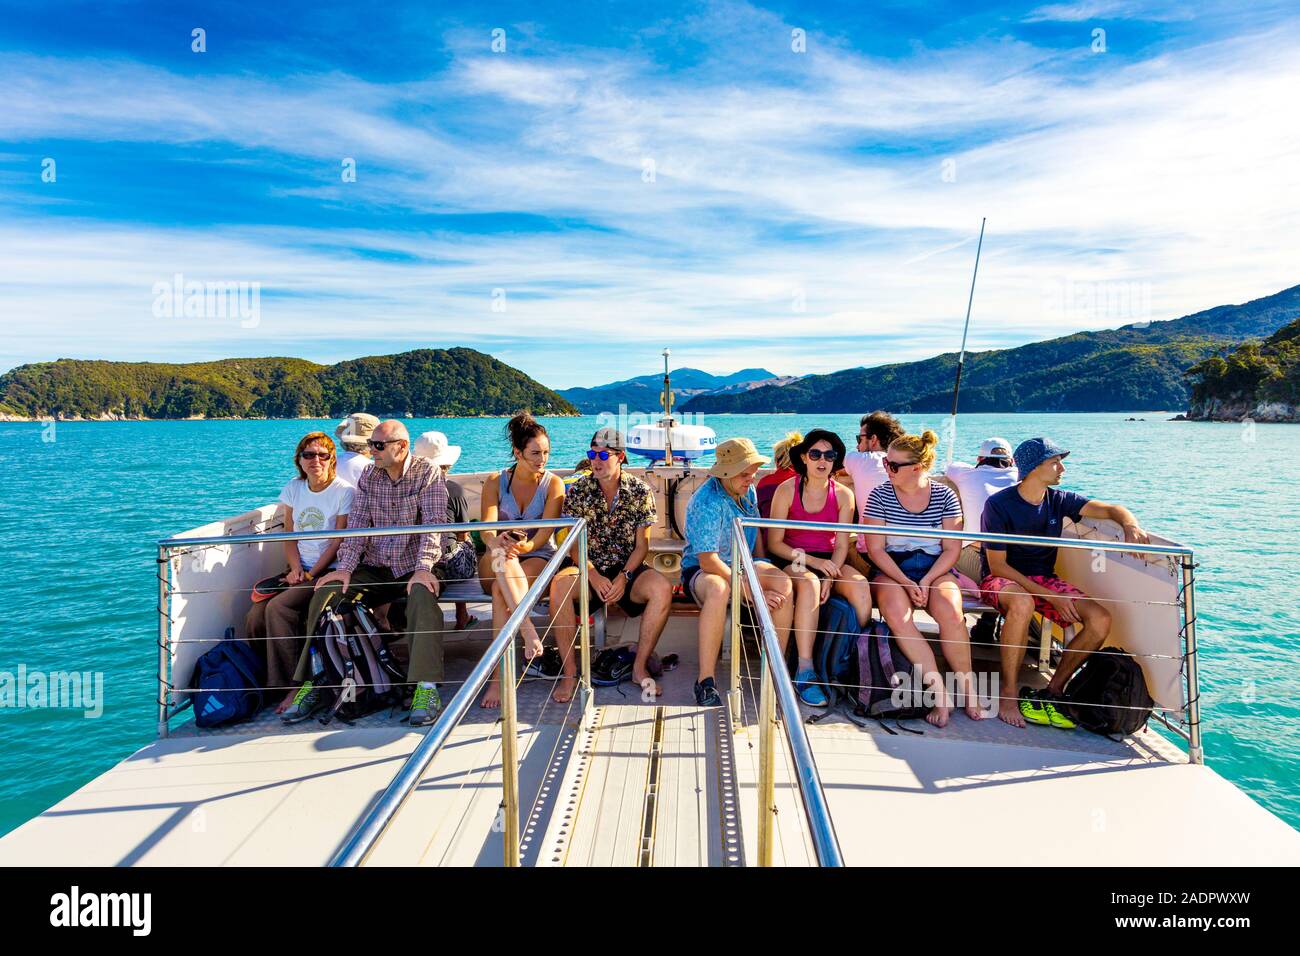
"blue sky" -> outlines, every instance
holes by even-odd
[[[665,344],[678,362],[721,373],[752,365],[791,375],[912,359],[956,349],[981,216],[989,218],[969,344],[977,350],[1180,314],[1269,294],[1299,282],[1300,26],[1291,4],[1081,2],[1039,5],[947,3],[237,4],[0,4],[0,306],[7,319],[0,368],[61,357],[186,361],[232,356],[293,355],[324,362],[420,347],[473,346],[557,387],[591,385],[656,371]],[[258,317],[156,315],[155,288],[180,273],[185,281],[258,283]],[[192,52],[192,29],[205,29],[206,51]],[[356,182],[343,182],[343,160],[356,160]]]

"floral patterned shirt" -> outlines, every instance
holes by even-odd
[[[573,482],[566,490],[562,515],[587,519],[588,559],[602,571],[621,570],[636,548],[639,529],[652,526],[657,520],[653,493],[645,482],[626,471],[622,471],[612,507],[607,501],[597,478],[592,474],[587,474]]]

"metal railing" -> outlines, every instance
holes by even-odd
[[[515,639],[533,607],[544,595],[567,555],[574,550],[579,574],[578,589],[581,669],[578,701],[584,726],[593,711],[586,519],[560,518],[280,533],[171,538],[158,542],[160,635],[159,651],[160,735],[165,736],[169,712],[167,706],[167,668],[170,658],[167,563],[173,550],[218,545],[260,544],[301,540],[524,529],[567,529],[569,534],[543,568],[471,672],[370,810],[349,836],[329,865],[337,868],[362,864],[415,787],[500,662],[502,668],[501,695],[504,863],[508,866],[520,865],[516,684],[513,678],[516,668]]]
[[[766,603],[758,598],[762,585],[744,537],[745,528],[795,530],[910,537],[937,540],[956,538],[983,544],[1038,545],[1059,548],[1159,556],[1176,559],[1183,578],[1178,600],[1182,621],[1180,632],[1184,641],[1185,685],[1188,730],[1184,732],[1160,714],[1155,715],[1165,727],[1187,741],[1190,762],[1203,764],[1198,674],[1193,549],[1179,545],[1141,544],[1106,540],[1025,536],[983,532],[934,530],[918,528],[738,517],[734,519],[732,554],[741,558],[731,562],[731,685],[728,697],[734,720],[741,713],[740,666],[740,578],[742,569],[754,599],[751,603],[761,631],[761,695],[759,709],[759,748],[760,752],[758,853],[760,865],[771,866],[775,819],[774,748],[775,725],[780,717],[790,748],[795,774],[818,862],[824,866],[844,865],[794,690]]]
[[[844,861],[800,711],[769,609],[763,600],[761,582],[744,538],[744,518],[734,520],[732,555],[741,557],[731,562],[731,656],[732,690],[729,696],[734,724],[740,713],[740,601],[742,572],[753,599],[751,605],[758,619],[760,634],[759,772],[758,860],[761,867],[772,867],[775,814],[775,729],[779,714],[794,765],[796,782],[810,827],[814,851],[820,866],[843,867]]]

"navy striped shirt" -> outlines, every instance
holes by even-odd
[[[909,511],[899,501],[892,483],[886,481],[872,488],[864,509],[864,517],[882,520],[887,526],[941,529],[945,518],[962,516],[959,497],[950,487],[936,481],[929,482],[930,495],[926,508],[920,514]],[[942,540],[898,536],[887,536],[886,550],[893,552],[917,550],[938,555],[942,549]]]

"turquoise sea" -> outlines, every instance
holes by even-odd
[[[272,501],[293,470],[291,458],[298,437],[317,426],[331,431],[335,421],[0,423],[0,510],[5,522],[0,672],[90,670],[103,673],[104,709],[98,719],[51,709],[0,709],[0,833],[9,831],[150,741],[155,733],[156,641],[154,546],[157,539]],[[964,415],[957,424],[957,457],[969,460],[981,439],[996,434],[1013,442],[1045,433],[1073,450],[1064,486],[1131,506],[1146,527],[1196,548],[1205,743],[1208,763],[1294,826],[1300,827],[1300,596],[1293,572],[1300,549],[1300,496],[1290,471],[1300,460],[1300,426],[1168,422],[1164,413],[1138,413],[1140,422],[1110,414]],[[507,460],[502,419],[443,419],[407,422],[413,432],[440,429],[465,450],[457,471],[497,468]],[[706,421],[722,438],[745,435],[767,449],[790,428],[833,427],[852,448],[857,416],[712,416]],[[584,451],[597,419],[548,419],[555,467],[569,467]],[[931,426],[942,434],[943,416],[907,415],[902,420],[912,430]]]

